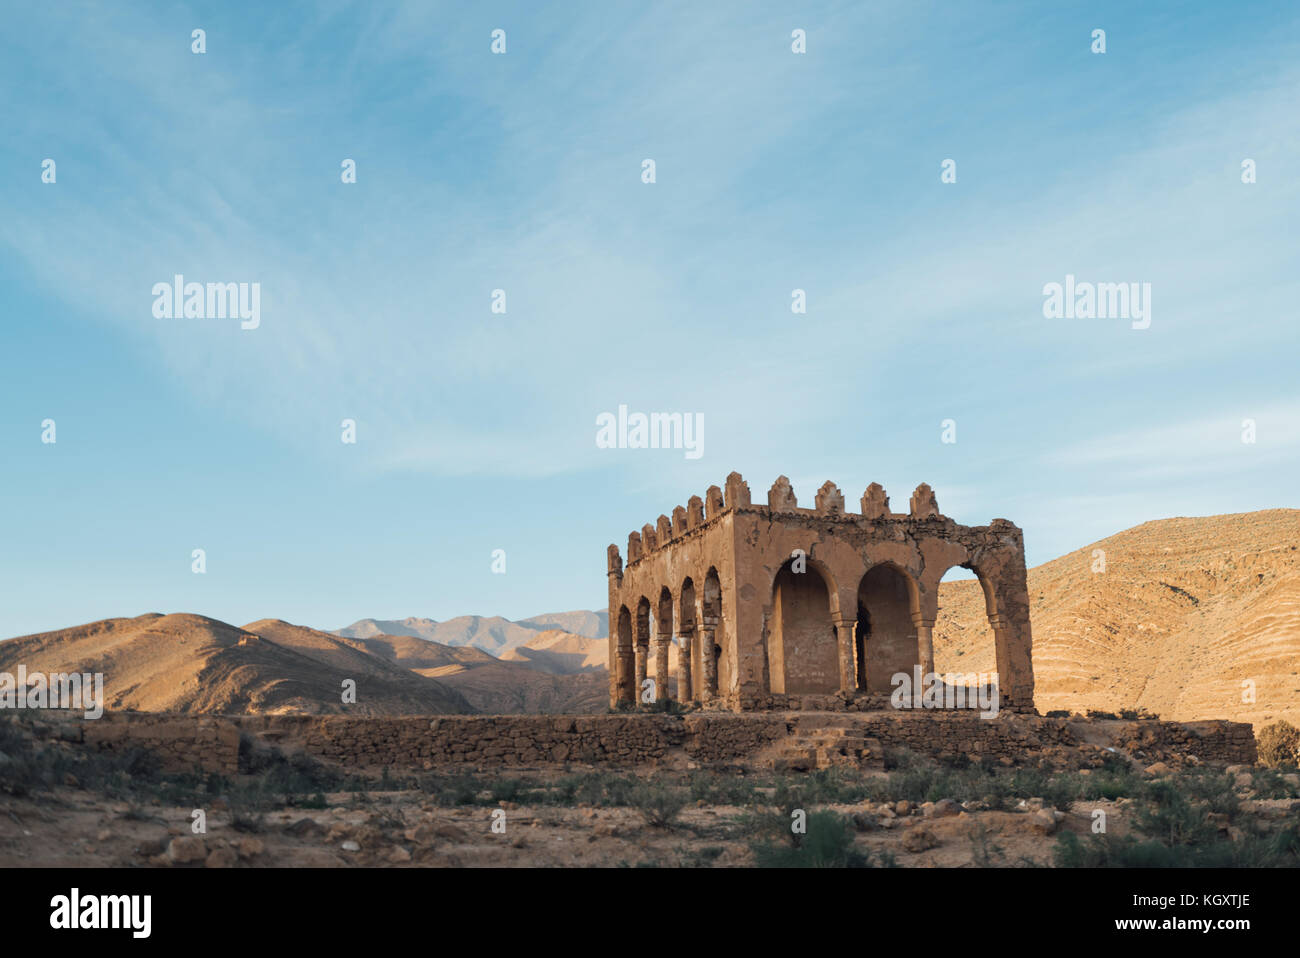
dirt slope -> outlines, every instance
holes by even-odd
[[[528,642],[501,655],[501,660],[525,663],[540,671],[558,675],[568,675],[606,669],[608,664],[608,642],[604,639],[589,638],[559,630],[547,630]]]
[[[1254,513],[1160,520],[1139,525],[1028,571],[1038,709],[1115,709],[1144,707],[1174,721],[1221,717],[1264,724],[1281,717],[1300,725],[1300,510],[1269,510]],[[993,670],[992,641],[978,584],[972,580],[943,583],[935,638],[936,668],[968,671]],[[1254,682],[1255,702],[1243,701],[1243,682]],[[1104,551],[1105,571],[1094,572],[1095,550]]]

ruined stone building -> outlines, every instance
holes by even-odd
[[[972,571],[982,586],[995,648],[1001,710],[1033,711],[1031,637],[1022,530],[1004,518],[980,527],[961,526],[940,513],[929,485],[917,486],[907,513],[891,513],[885,490],[873,482],[861,497],[861,513],[847,512],[842,492],[828,480],[816,494],[814,508],[800,508],[787,478],[781,476],[769,490],[767,505],[752,504],[748,484],[733,471],[722,490],[715,486],[629,536],[626,567],[616,544],[608,548],[610,699],[613,707],[636,707],[646,678],[654,678],[656,695],[736,710],[792,707],[887,708],[895,673],[934,672],[932,637],[938,610],[938,583],[953,566]],[[675,655],[676,683],[670,685],[669,650]],[[653,644],[655,668],[648,677]]]

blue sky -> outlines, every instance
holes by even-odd
[[[1295,506],[1300,423],[1297,359],[1300,11],[1274,3],[903,4],[377,4],[45,5],[9,11],[0,49],[0,330],[0,637],[150,611],[201,613],[238,624],[269,616],[332,629],[364,616],[526,615],[605,604],[605,546],[740,469],[758,500],[783,472],[805,504],[827,477],[855,504],[869,481],[881,481],[901,509],[919,481],[931,483],[944,512],[972,525],[1005,516],[1023,526],[1031,565],[1148,519]],[[196,282],[260,282],[261,327],[242,331],[235,319],[155,319],[151,288],[179,273]],[[1043,318],[1043,287],[1065,278],[1152,284],[1152,322]],[[618,408],[702,414],[705,452],[597,448],[595,419]],[[807,290],[808,313],[791,314],[792,289]],[[340,442],[342,419],[357,420],[358,443]],[[207,574],[191,573],[192,549],[207,550]],[[794,28],[807,30],[807,54],[790,52]],[[490,312],[491,290],[506,290],[507,313]],[[1090,52],[1092,29],[1106,30],[1106,54]],[[1258,183],[1240,182],[1244,158],[1256,160]],[[357,161],[357,183],[340,182],[343,159]],[[192,29],[205,29],[207,53],[191,53]],[[492,574],[492,549],[506,550],[507,573]],[[41,183],[43,159],[57,161],[57,183]],[[956,420],[957,443],[941,443],[942,420]],[[495,28],[506,30],[506,55],[490,53]],[[957,161],[957,183],[939,182],[946,158]],[[40,442],[44,419],[57,421],[57,443]],[[1240,441],[1245,418],[1256,420],[1257,442]],[[641,182],[643,159],[655,159],[656,183]]]

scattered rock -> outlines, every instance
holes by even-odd
[[[171,864],[188,864],[205,860],[209,852],[203,838],[196,836],[180,836],[174,838],[167,844],[166,857]]]
[[[455,842],[469,842],[469,836],[463,829],[451,823],[445,822],[435,824],[434,828],[436,837]]]
[[[205,867],[210,868],[227,868],[234,867],[238,860],[238,854],[233,848],[224,845],[213,850],[206,858]]]
[[[919,825],[906,830],[901,841],[903,848],[909,852],[918,853],[936,847],[939,843],[935,835],[927,826]]]
[[[1040,809],[1030,814],[1029,825],[1032,830],[1043,835],[1051,835],[1057,830],[1057,818],[1053,811],[1048,809]]]
[[[341,843],[342,850],[350,852],[360,852],[361,846],[356,841],[348,840]]]
[[[423,845],[431,843],[438,835],[438,830],[433,824],[427,823],[423,823],[407,829],[403,832],[403,837],[410,841]]]
[[[961,805],[955,800],[946,798],[935,803],[929,808],[927,817],[934,818],[939,818],[955,816],[961,813],[963,809]]]
[[[168,840],[165,836],[153,839],[147,839],[141,843],[136,849],[136,854],[142,856],[152,859],[159,856],[164,856],[167,850],[168,844]]]
[[[259,839],[254,837],[244,837],[238,841],[236,845],[239,857],[245,859],[250,859],[262,854],[264,850],[263,842]]]

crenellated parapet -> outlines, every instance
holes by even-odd
[[[703,496],[692,495],[685,506],[675,506],[669,515],[660,515],[654,524],[648,523],[629,536],[626,562],[630,565],[707,527],[725,514],[737,511],[768,513],[772,515],[796,515],[854,522],[868,521],[945,520],[938,508],[934,492],[928,484],[922,482],[910,496],[908,513],[890,512],[889,496],[879,482],[869,484],[860,498],[860,512],[847,510],[844,495],[838,486],[828,480],[816,491],[812,508],[802,507],[788,476],[779,476],[768,490],[766,505],[752,503],[748,485],[739,472],[732,472],[721,486],[710,486]]]

